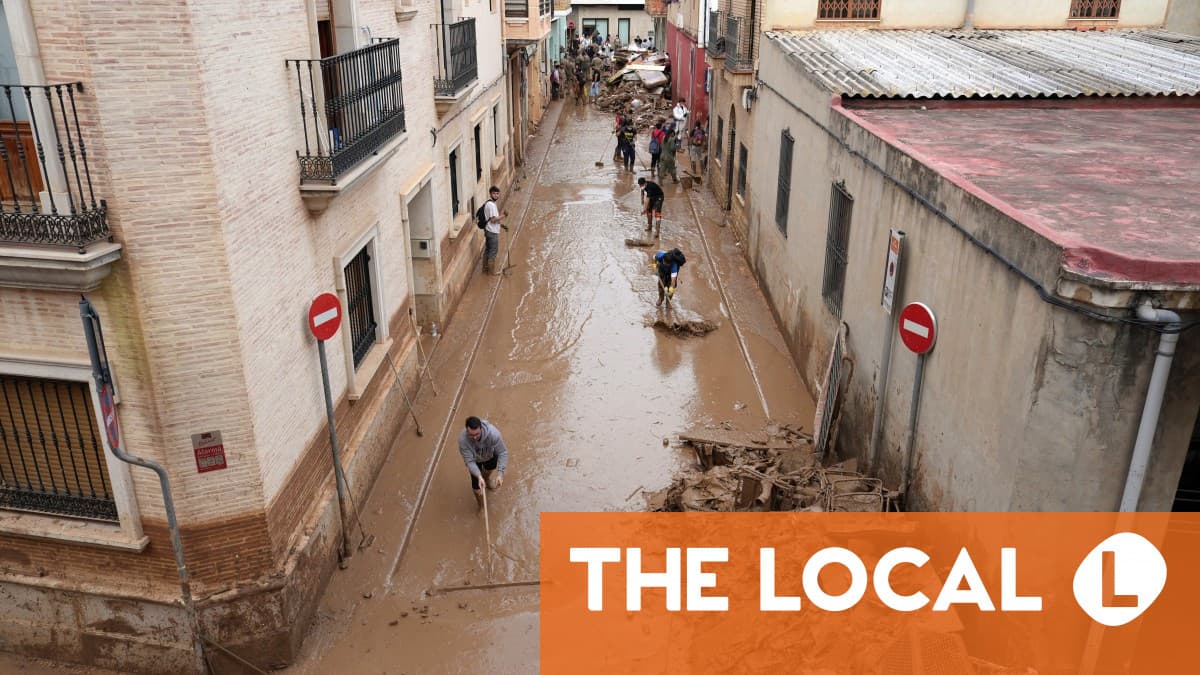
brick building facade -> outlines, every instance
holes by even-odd
[[[405,412],[387,357],[395,361],[410,392],[415,383],[414,324],[447,320],[478,259],[483,239],[470,217],[491,184],[510,181],[513,154],[501,48],[502,8],[475,3],[447,17],[439,3],[403,0],[224,1],[197,5],[167,0],[122,7],[85,0],[4,2],[3,106],[5,187],[0,193],[0,407],[0,605],[0,650],[127,670],[186,672],[195,665],[157,478],[150,472],[118,462],[106,449],[78,311],[79,293],[86,293],[103,319],[125,449],[163,465],[170,476],[201,625],[208,637],[269,666],[290,660],[335,562],[340,536],[316,346],[303,320],[310,300],[321,291],[338,293],[347,318],[328,346],[336,418],[349,480],[361,503]],[[202,473],[193,452],[193,436],[219,430],[227,466]]]

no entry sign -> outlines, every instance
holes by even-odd
[[[936,320],[933,312],[926,304],[919,302],[912,302],[905,306],[899,315],[899,333],[904,344],[908,349],[917,354],[924,354],[933,348],[936,338]]]
[[[331,293],[322,293],[313,300],[309,312],[309,327],[315,338],[322,341],[330,339],[337,331],[340,325],[342,312],[337,296]]]

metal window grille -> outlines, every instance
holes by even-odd
[[[104,457],[104,448],[93,411],[90,390],[86,382],[67,381],[0,375],[0,509],[18,510],[113,522],[119,521]]]
[[[452,214],[458,214],[460,210],[459,181],[459,165],[458,148],[454,148],[449,155],[449,165]]]
[[[390,139],[406,130],[399,39],[392,38],[349,52],[318,60],[287,60],[294,69],[299,92],[305,148],[303,154],[297,152],[301,167],[301,181],[320,181],[335,184],[339,177],[375,153]]]
[[[482,180],[483,174],[482,129],[482,125],[479,124],[474,127],[474,147],[476,174],[476,181]]]
[[[747,19],[735,16],[727,17],[725,40],[725,65],[728,70],[741,72],[752,71],[754,67],[754,45],[755,35],[753,29],[753,18]]]
[[[832,185],[830,211],[827,234],[826,255],[822,294],[826,304],[836,317],[841,317],[845,275],[848,257],[849,232],[853,203],[853,199],[845,190],[844,181]]]
[[[87,245],[110,237],[105,201],[95,197],[85,143],[76,106],[76,94],[84,90],[80,82],[39,86],[0,84],[0,241],[27,244],[75,246],[82,252]],[[43,205],[40,194],[48,194],[47,203]],[[47,163],[56,156],[57,163]]]
[[[715,158],[719,160],[722,159],[723,153],[724,127],[724,122],[722,117],[718,116],[717,121],[717,132],[714,153]]]
[[[737,193],[743,197],[745,196],[747,177],[747,172],[748,152],[744,145],[739,144],[739,165],[738,174]]]
[[[706,45],[707,53],[715,57],[720,57],[725,53],[726,43],[727,19],[726,13],[718,11],[710,11],[709,14],[707,44]]]
[[[1121,0],[1072,0],[1070,11],[1070,18],[1117,18],[1120,10]]]
[[[353,360],[354,367],[357,368],[376,341],[377,323],[373,305],[374,303],[370,265],[369,246],[365,246],[351,261],[345,268],[344,273],[346,285],[347,313],[350,326]]]
[[[438,59],[438,70],[434,82],[436,96],[452,97],[465,89],[469,84],[477,79],[478,67],[476,27],[474,18],[467,18],[452,24],[436,24],[432,25]]]
[[[504,5],[504,13],[505,17],[526,18],[529,16],[529,7],[528,0],[505,0]]]
[[[880,16],[880,10],[881,0],[820,0],[818,7],[818,19],[847,20],[878,20]]]
[[[786,236],[790,196],[790,192],[794,138],[786,128],[781,134],[781,139],[776,202],[775,221],[782,233]]]

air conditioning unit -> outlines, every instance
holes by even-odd
[[[746,111],[750,111],[752,107],[753,101],[755,101],[757,97],[756,90],[752,87],[746,87],[742,89],[742,106]]]
[[[412,238],[410,242],[411,257],[415,259],[428,259],[432,257],[433,249],[433,244],[432,239],[420,238]]]

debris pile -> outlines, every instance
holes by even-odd
[[[643,131],[653,126],[658,119],[670,116],[669,88],[670,78],[665,74],[666,55],[659,53],[650,54],[637,53],[623,66],[619,57],[617,62],[620,67],[615,74],[608,78],[605,88],[596,99],[597,107],[607,112],[627,114],[633,118],[639,131]]]
[[[698,466],[677,477],[671,487],[649,496],[648,509],[652,511],[813,511],[880,512],[894,509],[894,494],[884,489],[881,480],[860,474],[854,459],[829,466],[821,466],[813,450],[811,435],[787,425],[769,424],[762,433],[753,435],[736,432],[728,425],[680,435],[681,439],[695,450]]]
[[[643,239],[637,238],[639,239],[625,238],[625,245],[628,247],[632,247],[647,248],[655,246],[657,242],[653,240]]]

